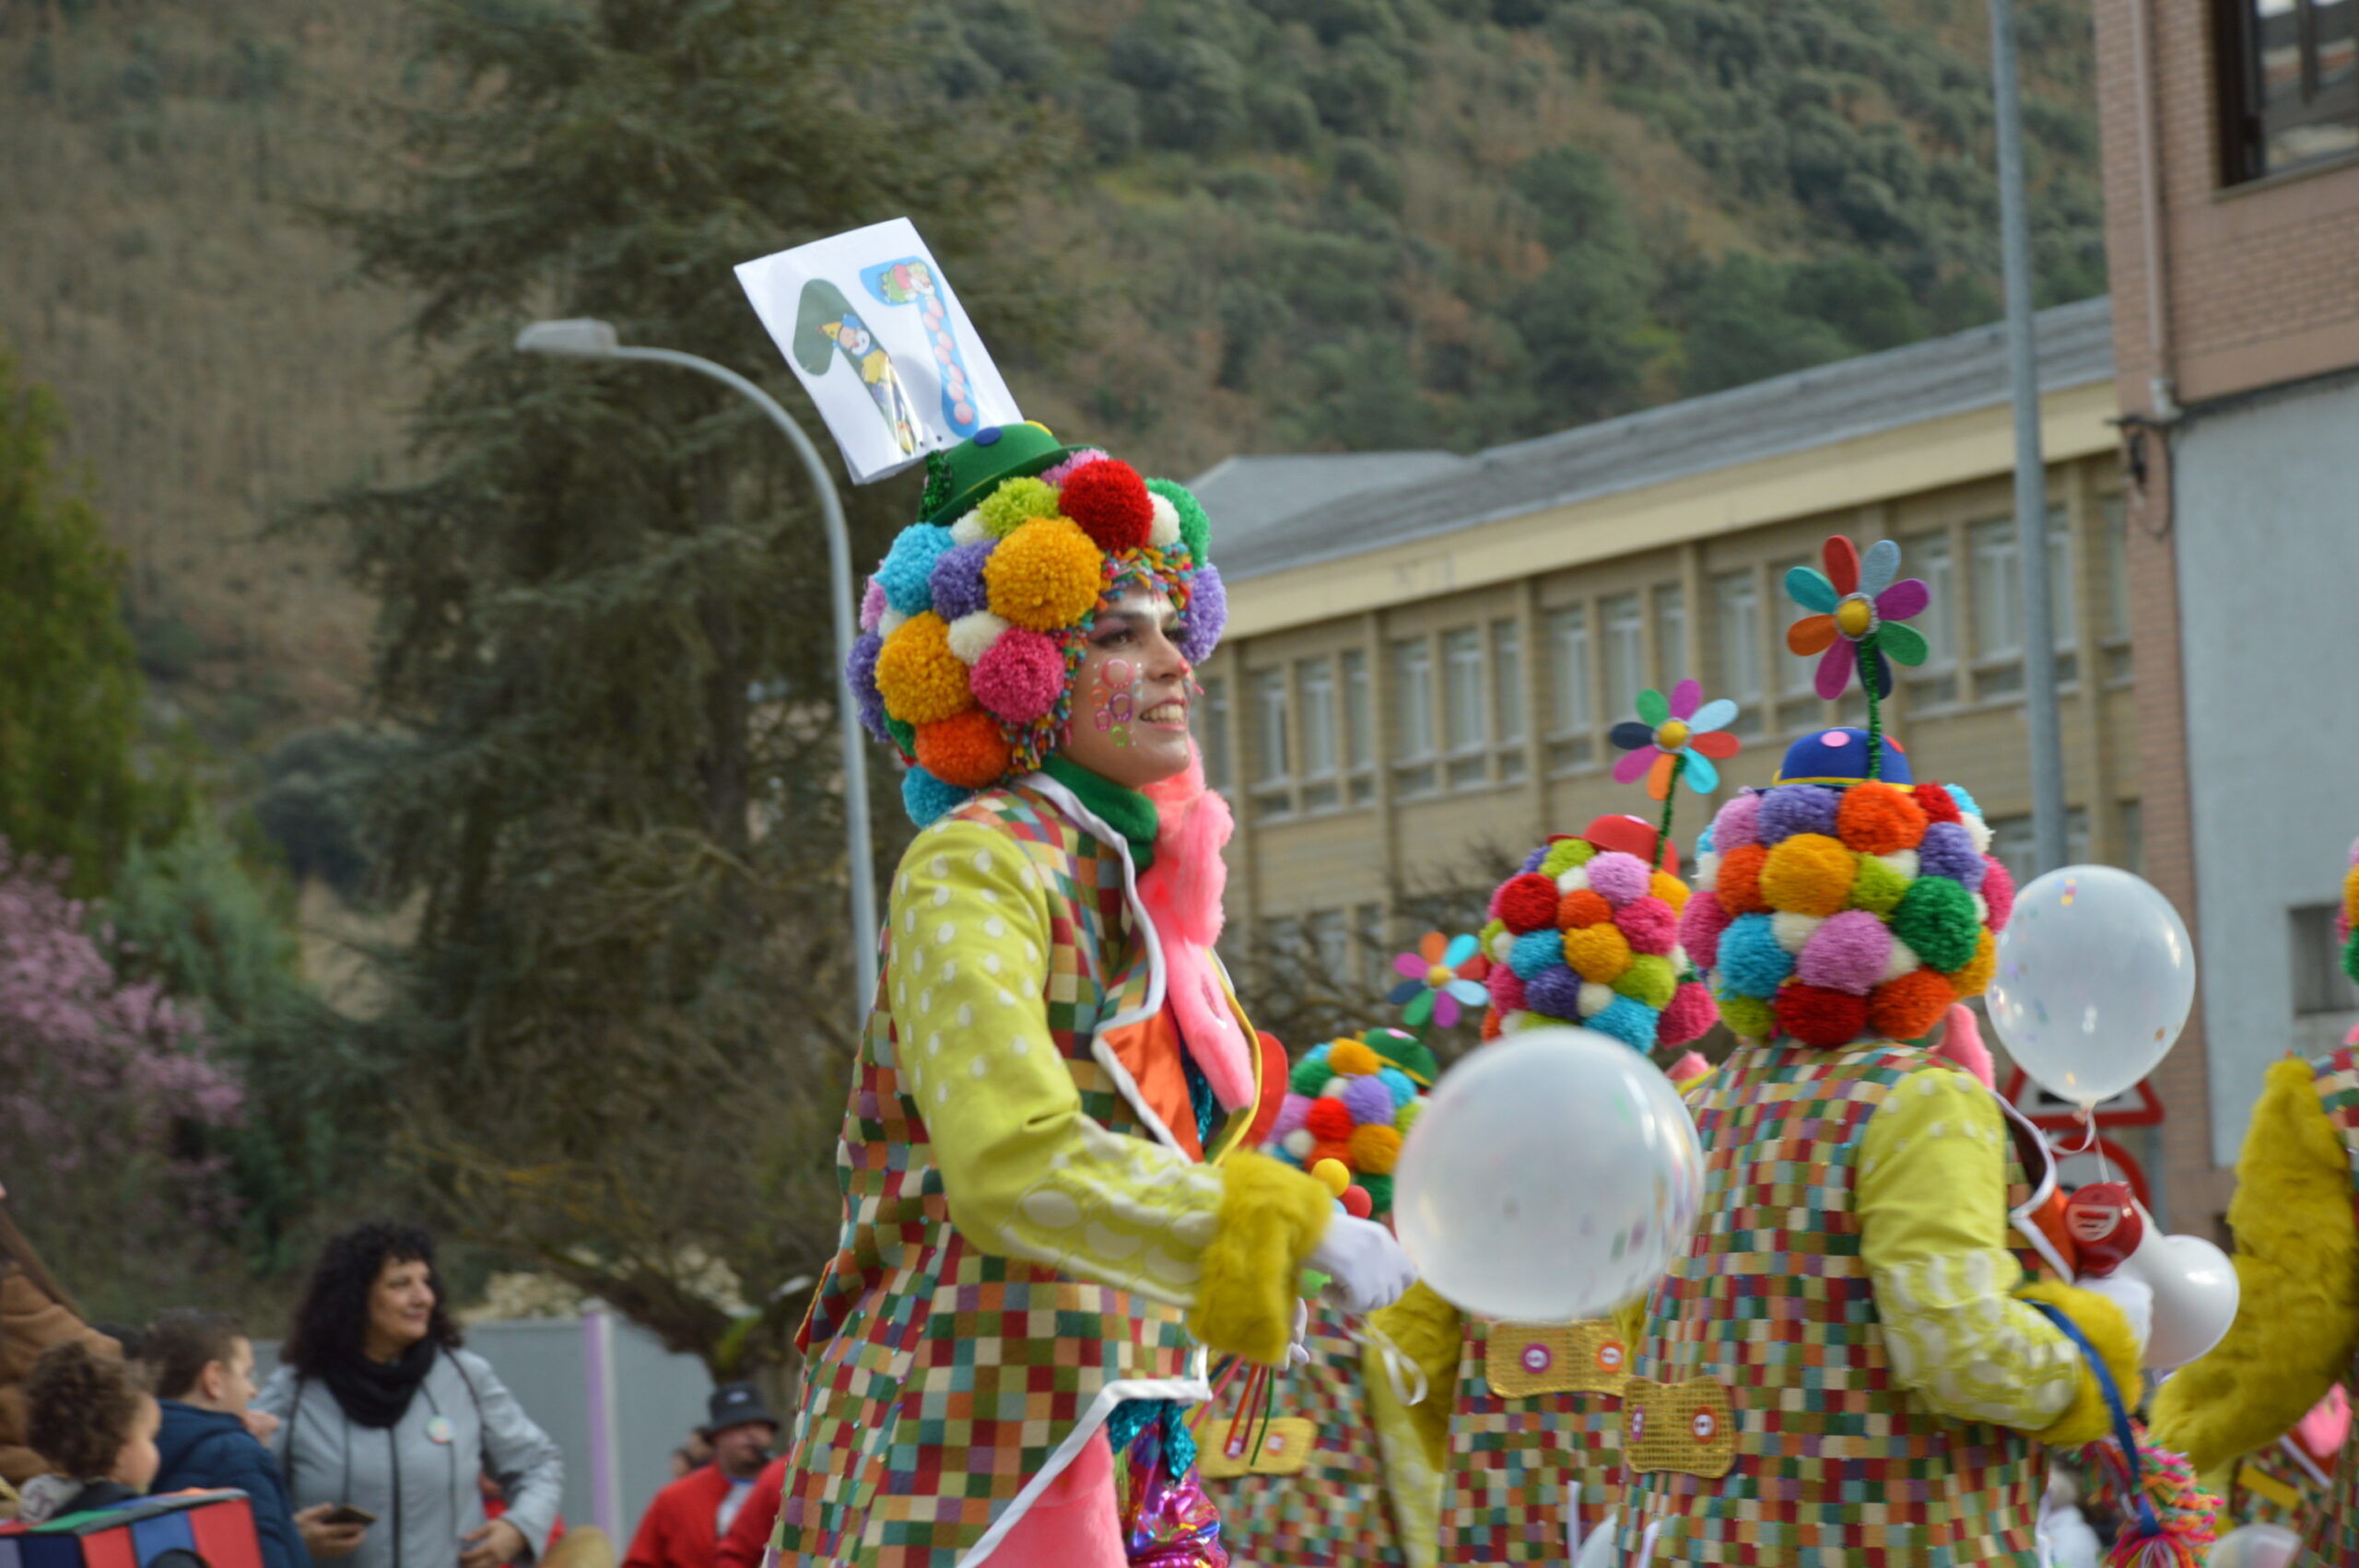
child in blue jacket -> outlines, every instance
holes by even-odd
[[[197,1309],[173,1309],[159,1316],[142,1345],[142,1358],[151,1367],[162,1413],[157,1445],[160,1463],[150,1491],[158,1493],[194,1489],[236,1489],[249,1495],[264,1568],[313,1568],[303,1525],[309,1523],[322,1535],[323,1555],[333,1555],[338,1531],[323,1521],[297,1519],[276,1465],[269,1451],[249,1429],[246,1411],[254,1395],[252,1346],[237,1320],[226,1314]]]

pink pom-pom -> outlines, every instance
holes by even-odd
[[[1276,1142],[1303,1127],[1313,1102],[1310,1097],[1289,1092],[1284,1098],[1276,1117],[1266,1137],[1266,1141]]]
[[[882,585],[872,577],[867,582],[862,601],[859,622],[860,629],[864,632],[877,630],[887,607],[887,600]]]
[[[1680,942],[1691,962],[1700,969],[1708,970],[1716,965],[1719,940],[1733,918],[1711,892],[1698,892],[1691,897],[1682,916],[1680,925]]]
[[[1987,1088],[1995,1085],[1995,1067],[1989,1051],[1980,1036],[1978,1021],[1972,1010],[1962,1003],[1951,1005],[1945,1014],[1945,1029],[1936,1054],[1971,1073]]]
[[[1661,1015],[1656,1034],[1659,1045],[1680,1045],[1704,1036],[1718,1021],[1718,1012],[1707,986],[1696,981],[1682,982]],[[1675,1067],[1673,1074],[1674,1082],[1684,1082]]]
[[[1650,894],[1625,904],[1614,914],[1614,923],[1622,933],[1635,954],[1668,955],[1677,942],[1678,918],[1669,904]]]
[[[1486,980],[1493,1005],[1502,1013],[1526,1011],[1528,999],[1525,983],[1508,964],[1497,964],[1491,969]]]
[[[1987,927],[1994,932],[2003,930],[2009,919],[2015,898],[2015,888],[2010,873],[1997,859],[1986,855],[1987,868],[1979,891],[1988,907]]]
[[[1109,454],[1100,449],[1090,448],[1079,451],[1042,473],[1040,478],[1050,486],[1059,487],[1075,471],[1091,463],[1106,460]]]
[[[1759,823],[1762,797],[1757,793],[1741,793],[1722,808],[1711,825],[1710,833],[1713,850],[1722,854],[1735,848],[1760,841]]]
[[[1798,959],[1795,972],[1802,983],[1864,997],[1881,981],[1891,956],[1892,938],[1889,930],[1878,917],[1866,911],[1849,910],[1829,917],[1807,940]]]
[[[1645,862],[1635,856],[1619,851],[1608,850],[1594,856],[1584,865],[1590,887],[1618,907],[1648,895],[1651,884],[1651,872]]]
[[[1672,1063],[1666,1074],[1675,1085],[1684,1086],[1711,1071],[1710,1062],[1698,1052],[1688,1050]]]
[[[969,687],[977,700],[996,717],[1010,724],[1026,725],[1048,715],[1065,688],[1065,661],[1055,641],[1044,633],[1011,626],[987,649],[969,673]]]

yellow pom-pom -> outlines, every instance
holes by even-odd
[[[2346,874],[2344,884],[2344,913],[2346,922],[2355,928],[2359,928],[2359,864],[2354,864]]]
[[[1318,1160],[1309,1174],[1327,1186],[1333,1195],[1339,1198],[1351,1184],[1352,1173],[1343,1162],[1332,1158]]]
[[[1619,978],[1631,964],[1631,951],[1625,936],[1614,925],[1602,923],[1561,933],[1567,965],[1587,981],[1608,985]]]
[[[1960,1000],[1969,1000],[1981,994],[1989,986],[1995,974],[1996,962],[1994,935],[1986,928],[1979,934],[1975,954],[1966,965],[1947,977]]]
[[[1769,1037],[1776,1033],[1775,1014],[1771,1005],[1763,1000],[1729,994],[1717,999],[1721,1022],[1739,1038],[1757,1039]]]
[[[1379,1071],[1382,1064],[1376,1052],[1363,1042],[1356,1039],[1343,1039],[1331,1044],[1327,1059],[1328,1065],[1335,1074],[1356,1077],[1373,1074]]]
[[[1678,878],[1665,872],[1658,871],[1653,872],[1650,881],[1650,891],[1653,895],[1670,906],[1675,914],[1683,913],[1691,895],[1688,886]]]
[[[975,511],[985,533],[992,538],[1005,538],[1032,519],[1058,516],[1059,491],[1037,477],[1019,477],[1003,482]]]
[[[1857,871],[1854,853],[1835,837],[1817,834],[1800,834],[1787,839],[1771,848],[1759,874],[1758,884],[1761,895],[1772,910],[1828,917],[1844,909]]]
[[[876,684],[890,716],[914,725],[924,725],[953,716],[974,705],[966,669],[948,646],[948,628],[939,616],[929,611],[912,616],[885,640],[876,665]]]
[[[1349,1140],[1349,1147],[1354,1164],[1362,1174],[1375,1176],[1390,1175],[1394,1168],[1402,1144],[1402,1136],[1393,1127],[1378,1124],[1356,1128]]]
[[[991,611],[1017,626],[1047,634],[1078,624],[1096,606],[1102,584],[1103,556],[1095,543],[1070,520],[1036,519],[1016,529],[992,552],[983,568]]]

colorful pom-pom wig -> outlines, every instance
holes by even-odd
[[[1180,614],[1174,638],[1191,662],[1210,656],[1226,622],[1226,598],[1209,557],[1209,526],[1196,499],[1171,480],[1149,479],[1098,450],[1061,445],[1043,426],[1030,424],[986,428],[955,449],[931,456],[921,519],[899,533],[867,585],[847,680],[870,733],[893,746],[909,769],[902,798],[921,825],[982,789],[1028,774],[1062,743],[1070,716],[1072,683],[1092,620],[1124,587],[1151,584],[1164,591]]]

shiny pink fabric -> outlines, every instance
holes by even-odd
[[[1111,1452],[1104,1433],[1100,1430],[1021,1517],[987,1560],[990,1568],[1129,1568],[1123,1531],[1118,1513]]]

